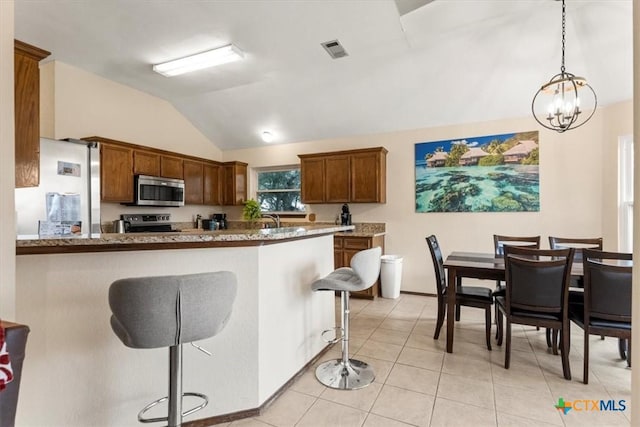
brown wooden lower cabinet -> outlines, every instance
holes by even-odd
[[[359,236],[334,236],[334,260],[335,268],[350,266],[351,259],[357,252],[378,246],[382,248],[382,252],[384,255],[384,235],[365,237]],[[352,292],[351,296],[357,298],[373,299],[379,295],[380,283],[379,277],[375,284],[366,290],[358,292]]]

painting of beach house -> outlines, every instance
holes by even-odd
[[[537,131],[524,132],[428,142],[415,143],[415,212],[527,212],[540,211],[539,184],[539,143]]]

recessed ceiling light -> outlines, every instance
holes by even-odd
[[[244,57],[243,52],[235,46],[231,44],[223,47],[174,60],[159,64],[153,65],[153,70],[165,76],[169,77],[178,75],[239,60]]]
[[[267,131],[263,131],[261,135],[263,141],[269,143],[273,141],[274,140],[274,136],[271,132]]]

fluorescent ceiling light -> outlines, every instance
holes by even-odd
[[[243,52],[235,46],[231,44],[226,46],[212,50],[189,56],[159,64],[153,65],[153,70],[165,76],[170,77],[202,69],[227,63],[242,59],[244,56]]]

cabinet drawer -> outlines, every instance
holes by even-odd
[[[370,248],[371,239],[367,238],[345,237],[344,240],[344,249],[359,249],[361,250]]]
[[[343,244],[344,240],[342,237],[335,237],[334,235],[334,249],[339,250],[340,250],[343,248]]]

